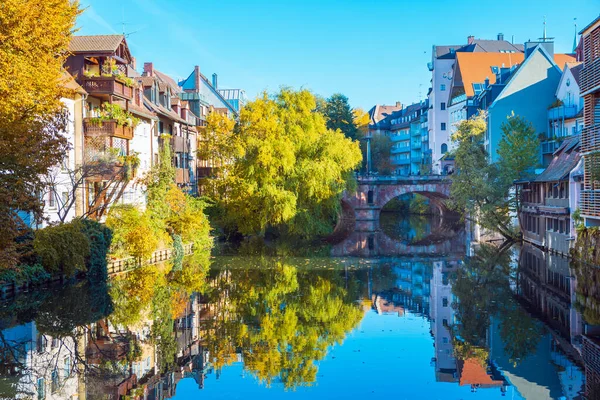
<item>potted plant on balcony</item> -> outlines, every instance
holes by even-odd
[[[559,99],[555,99],[548,107],[549,110],[553,108],[559,107],[564,105],[564,103],[563,101]]]
[[[127,111],[126,111],[117,104],[103,103],[97,117],[90,118],[90,122],[95,125],[100,126],[107,121],[114,121],[119,126],[129,127],[133,129],[136,127],[140,120]]]

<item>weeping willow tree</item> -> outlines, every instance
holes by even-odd
[[[235,361],[237,349],[241,349],[246,369],[266,386],[280,380],[287,389],[311,384],[316,380],[317,368],[316,362],[324,358],[329,346],[344,339],[347,333],[356,326],[362,317],[362,311],[350,297],[347,290],[337,282],[339,274],[332,271],[300,272],[296,266],[288,263],[265,258],[263,268],[223,270],[215,279],[215,289],[212,294],[211,302],[218,305],[215,317],[206,322],[205,330],[214,333],[208,336],[208,350],[213,357],[211,361],[216,369]]]
[[[233,225],[243,234],[264,234],[268,227],[280,227],[292,234],[304,235],[327,234],[332,231],[339,208],[341,195],[353,181],[351,172],[361,163],[361,155],[358,143],[346,138],[342,132],[328,129],[323,115],[316,111],[316,97],[307,90],[297,91],[283,88],[271,97],[266,92],[256,100],[247,104],[241,112],[239,121],[232,130],[222,117],[211,118],[204,134],[209,140],[207,145],[212,145],[216,154],[228,153],[228,157],[219,157],[220,170],[211,186],[217,201],[224,210],[223,216],[228,224]]]
[[[583,228],[578,230],[577,235],[577,239],[574,246],[570,251],[571,258],[570,265],[575,274],[577,280],[576,291],[576,306],[581,312],[586,322],[593,325],[600,325],[600,268],[597,267],[600,265],[600,230],[597,228]]]

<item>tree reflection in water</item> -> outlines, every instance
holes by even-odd
[[[535,352],[540,339],[544,333],[543,325],[522,308],[515,298],[511,285],[515,285],[515,271],[511,264],[511,251],[510,246],[497,247],[483,243],[472,257],[467,258],[462,266],[452,274],[452,291],[456,298],[454,303],[456,323],[454,327],[455,353],[459,359],[475,358],[484,363],[488,362],[489,331],[493,318],[498,320],[505,354],[514,366]]]
[[[244,361],[244,367],[268,386],[276,379],[282,380],[285,389],[313,383],[316,379],[317,367],[315,363],[325,357],[328,346],[343,340],[347,332],[354,328],[362,318],[363,313],[345,288],[339,271],[324,270],[315,272],[300,269],[290,261],[256,258],[256,264],[248,268],[247,259],[239,261],[245,264],[241,269],[230,264],[224,269],[219,270],[208,296],[208,302],[214,305],[214,316],[203,324],[207,332],[207,349],[217,370],[235,361],[239,350]]]

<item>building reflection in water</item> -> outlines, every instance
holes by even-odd
[[[290,388],[316,382],[318,363],[334,343],[342,343],[366,312],[400,317],[418,317],[427,320],[433,341],[431,368],[436,382],[466,387],[473,391],[497,391],[504,394],[512,390],[525,398],[579,398],[584,390],[589,398],[598,398],[600,348],[595,327],[585,322],[576,303],[582,301],[568,260],[529,245],[499,253],[486,247],[468,259],[455,253],[399,255],[388,237],[378,238],[368,251],[378,253],[378,257],[350,258],[342,253],[348,248],[352,256],[361,255],[362,249],[347,243],[332,250],[339,258],[321,257],[310,258],[224,257],[206,278],[204,291],[171,290],[165,298],[170,308],[156,311],[156,298],[137,302],[128,297],[133,292],[142,299],[145,287],[135,278],[120,296],[113,288],[91,295],[86,285],[16,299],[11,308],[2,312],[0,398],[83,399],[118,399],[125,395],[147,400],[172,398],[181,379],[193,379],[199,391],[205,388],[208,376],[218,379],[224,367],[241,362],[246,372],[264,384],[285,378]],[[300,337],[315,338],[308,346],[296,341],[294,354],[283,346]],[[162,277],[173,287],[181,283],[169,272]],[[266,360],[278,360],[274,369],[265,369]],[[285,364],[284,360],[293,360],[300,369]],[[436,243],[434,248],[445,249],[445,243]],[[336,332],[330,338],[322,332]],[[168,315],[164,321],[156,315]]]

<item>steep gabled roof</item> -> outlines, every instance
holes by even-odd
[[[169,76],[155,69],[154,68],[154,73],[159,80],[170,86],[172,94],[173,93],[177,93],[181,92],[181,89],[175,80]]]
[[[492,71],[492,67],[504,68],[510,68],[523,62],[524,58],[524,53],[498,53],[486,52],[462,53],[457,53],[457,63],[456,61],[457,75],[461,78],[465,93],[469,97],[474,95],[473,83],[483,83],[487,77],[491,85],[496,83],[496,76]]]
[[[559,56],[558,59],[563,59],[568,60],[568,58],[560,57],[564,54],[559,54],[554,57],[551,57],[547,50],[541,45],[537,45],[526,59],[512,72],[510,76],[506,81],[503,87],[501,92],[497,95],[495,99],[492,103],[489,108],[493,109],[497,102],[504,98],[504,94],[507,93],[511,85],[522,72],[522,71],[527,69],[527,65],[528,66],[532,59],[534,59],[535,53],[539,53],[548,60],[548,61],[557,72],[562,75],[562,69],[555,63],[556,56]],[[546,70],[542,73],[547,74]],[[575,60],[571,57],[571,61]]]
[[[564,140],[561,146],[554,152],[552,160],[547,168],[539,175],[535,179],[536,182],[547,182],[558,181],[566,179],[569,177],[569,173],[575,168],[581,158],[580,149],[580,136],[574,136]]]
[[[74,53],[83,52],[88,52],[111,53],[117,50],[118,47],[125,38],[123,35],[91,35],[87,36],[73,36],[69,45],[69,51]]]
[[[578,62],[574,63],[567,63],[567,65],[571,72],[575,80],[578,85],[580,84],[580,73],[583,68],[583,62]]]

